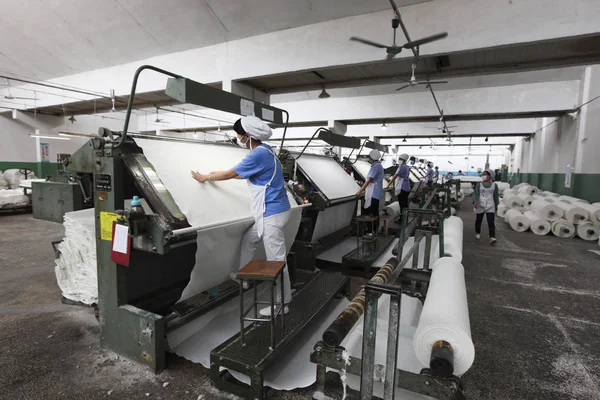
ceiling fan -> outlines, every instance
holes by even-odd
[[[386,50],[388,60],[392,59],[404,49],[416,49],[415,54],[418,54],[418,46],[442,39],[448,36],[448,32],[444,32],[429,36],[418,40],[412,41],[407,38],[408,42],[403,45],[396,45],[396,32],[399,25],[407,36],[407,31],[401,19],[398,8],[394,0],[390,0],[395,16],[392,20],[393,36],[393,44],[389,46],[366,39],[354,36],[350,38],[351,41],[355,41],[367,45]]]
[[[412,74],[410,80],[407,85],[401,87],[395,90],[399,91],[409,87],[412,87],[418,85],[422,85],[443,84],[448,83],[448,81],[439,81],[421,80],[417,80],[415,76],[416,64],[416,60],[411,64]]]
[[[167,124],[170,122],[163,120],[165,119],[160,119],[159,114],[159,109],[160,108],[156,107],[156,120],[153,122],[158,123],[167,123]]]

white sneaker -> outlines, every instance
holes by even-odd
[[[492,245],[496,243],[497,242],[496,238],[490,238],[490,244],[492,244]]]
[[[259,311],[260,315],[264,317],[270,317],[271,315],[271,308],[270,306],[264,308]],[[288,314],[289,312],[289,307],[286,305],[284,308],[283,314]],[[280,308],[279,306],[275,306],[275,314],[276,312],[276,315]]]
[[[240,280],[237,277],[235,272],[231,272],[229,275],[229,278],[233,281],[239,284],[240,284]],[[249,287],[249,283],[246,281],[243,282],[243,287],[244,289],[248,289]]]
[[[480,234],[476,234],[475,237],[478,241],[480,238]]]

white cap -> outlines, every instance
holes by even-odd
[[[370,151],[369,156],[372,160],[376,161],[380,159],[381,157],[381,153],[377,150],[374,149]]]
[[[248,133],[250,137],[263,141],[268,140],[273,134],[271,129],[268,124],[258,118],[254,116],[245,116],[241,118],[241,124],[244,131]]]
[[[404,160],[404,161],[408,161],[409,157],[409,155],[405,153],[401,154],[400,154],[398,158]]]

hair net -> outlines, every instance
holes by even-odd
[[[263,141],[268,140],[272,135],[272,131],[268,124],[258,118],[254,116],[245,116],[240,119],[241,126],[246,133],[253,138]]]
[[[409,155],[405,153],[404,154],[400,154],[398,158],[404,160],[404,161],[408,161],[409,157]]]
[[[380,159],[381,157],[381,153],[377,150],[374,149],[370,151],[369,156],[372,160],[376,161]]]

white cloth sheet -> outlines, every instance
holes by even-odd
[[[330,200],[338,199],[355,195],[360,188],[353,178],[344,171],[336,161],[331,158],[319,156],[303,154],[296,162],[299,167],[308,174],[320,191]]]

